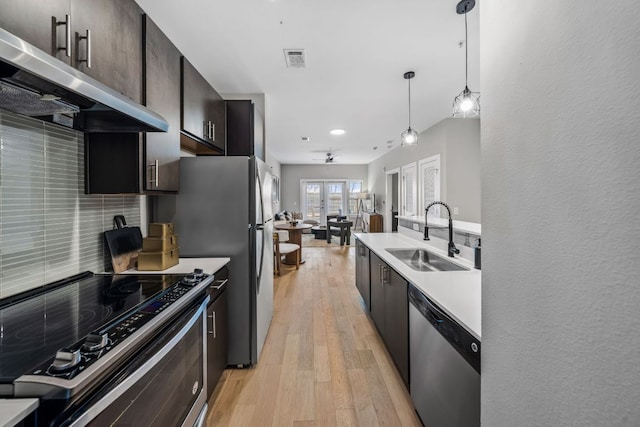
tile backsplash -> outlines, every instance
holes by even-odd
[[[98,272],[111,268],[102,232],[113,228],[113,216],[119,214],[126,216],[128,225],[140,225],[140,197],[128,195],[84,195],[84,148],[83,133],[0,110],[0,299],[87,270]]]

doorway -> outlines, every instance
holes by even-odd
[[[326,225],[326,219],[327,215],[342,215],[346,212],[347,198],[347,180],[301,180],[301,208],[303,220],[312,219],[317,221],[322,225]]]
[[[399,177],[400,171],[398,168],[392,170],[386,171],[386,200],[384,214],[384,232],[398,232],[398,222],[397,217],[399,209],[399,204],[400,182]]]

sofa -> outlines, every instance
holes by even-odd
[[[310,219],[302,220],[302,213],[298,212],[283,210],[274,214],[274,225],[283,224],[295,220],[301,221],[301,222],[315,226],[320,223],[316,220]],[[301,231],[305,234],[311,233],[311,228]]]

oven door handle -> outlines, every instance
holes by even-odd
[[[182,327],[178,333],[174,336],[156,353],[146,362],[104,396],[97,403],[90,407],[77,418],[70,426],[83,426],[92,420],[133,386],[136,382],[142,378],[150,371],[182,340],[197,321],[201,318],[206,325],[205,316],[206,310],[209,299],[208,295],[199,305],[189,313],[190,318],[186,324]]]

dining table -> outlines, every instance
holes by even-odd
[[[288,243],[293,243],[299,245],[298,254],[301,265],[306,261],[302,257],[302,230],[309,229],[313,226],[310,224],[299,222],[295,223],[287,222],[289,223],[275,224],[274,227],[279,230],[284,230],[288,231],[289,236]],[[285,255],[284,258],[283,263],[290,265],[296,265],[296,252],[292,252]]]

